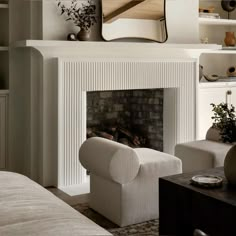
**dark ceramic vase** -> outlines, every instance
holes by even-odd
[[[77,35],[77,39],[80,41],[89,41],[90,39],[90,32],[92,31],[89,30],[81,29]]]
[[[234,145],[228,152],[225,158],[224,163],[224,170],[225,176],[229,183],[232,185],[236,186],[236,145]]]
[[[230,12],[234,10],[236,7],[236,0],[223,0],[221,1],[221,5],[223,9],[224,10]]]

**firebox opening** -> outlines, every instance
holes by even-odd
[[[87,92],[87,138],[93,137],[95,136],[107,138],[133,147],[145,147],[152,148],[156,150],[163,151],[163,89],[146,89],[144,90],[133,90],[111,91],[105,91]]]

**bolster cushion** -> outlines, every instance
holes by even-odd
[[[82,145],[79,152],[79,158],[82,165],[92,173],[114,181],[118,183],[123,184],[130,182],[137,176],[139,169],[140,165],[138,156],[135,150],[129,147],[119,143],[113,141],[98,137],[94,137],[86,140]]]

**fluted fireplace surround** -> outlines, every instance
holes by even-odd
[[[25,130],[29,145],[27,150],[24,154],[24,163],[16,157],[21,155],[23,150],[19,146],[24,141],[14,142],[14,138],[19,136],[18,132],[24,132],[18,127],[17,132],[12,130],[11,144],[13,149],[10,154],[13,167],[20,166],[25,173],[45,186],[53,185],[63,187],[82,184],[86,178],[86,172],[82,167],[78,158],[78,152],[81,145],[86,138],[86,91],[102,91],[164,88],[163,119],[163,132],[164,152],[173,153],[175,143],[190,141],[195,139],[196,121],[196,87],[198,75],[198,56],[205,50],[214,49],[215,45],[182,45],[147,43],[120,43],[86,42],[33,41],[18,42],[13,53],[16,70],[13,75],[12,91],[17,91],[17,80],[19,76],[19,72],[27,69],[22,61],[22,56],[30,58],[31,68],[29,73],[24,73],[22,93],[30,99],[31,105],[27,107],[26,101],[20,101],[21,105],[25,105],[26,112],[21,116],[30,121],[30,130]],[[19,98],[13,96],[10,111],[14,115],[14,107],[19,105]],[[28,50],[29,47],[37,50]],[[13,124],[13,128],[18,124]]]

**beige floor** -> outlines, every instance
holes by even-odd
[[[53,187],[51,187],[47,188],[47,189],[59,198],[64,201],[68,204],[72,206],[77,204],[86,203],[87,203],[89,198],[89,194],[78,195],[76,196],[71,196],[58,189]]]

